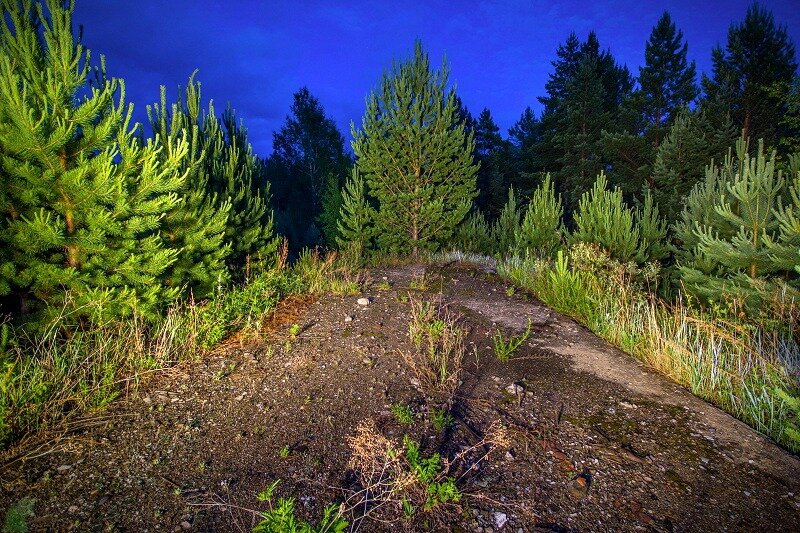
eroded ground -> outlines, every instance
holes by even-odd
[[[422,442],[426,454],[438,451],[448,458],[478,440],[498,420],[512,435],[511,450],[495,453],[458,482],[465,496],[458,505],[394,525],[362,521],[361,531],[432,529],[462,531],[786,531],[800,523],[800,462],[731,417],[701,401],[525,294],[514,293],[482,271],[466,268],[428,268],[425,284],[420,283],[425,268],[411,266],[372,272],[363,294],[372,301],[361,307],[352,295],[293,300],[279,310],[260,341],[233,345],[148,380],[139,390],[50,447],[3,466],[0,509],[24,497],[35,497],[35,516],[29,523],[32,531],[247,531],[257,518],[248,510],[264,508],[255,496],[272,480],[282,479],[277,495],[296,497],[301,516],[316,517],[325,503],[341,500],[353,483],[347,464],[351,453],[347,441],[361,420],[373,419],[382,433],[396,440],[406,432]],[[455,421],[449,431],[436,432],[428,422],[436,401],[418,389],[400,354],[408,349],[409,289],[412,299],[438,301],[457,313],[470,333],[461,384],[451,402]],[[507,364],[494,357],[491,337],[499,328],[507,335],[524,331],[530,322],[533,334]],[[411,426],[400,425],[389,412],[395,402],[411,405],[419,420]]]

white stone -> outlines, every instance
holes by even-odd
[[[493,520],[496,527],[500,529],[506,524],[507,520],[507,514],[500,512],[493,512]]]
[[[369,305],[371,303],[370,302],[369,298],[359,298],[357,301],[358,305],[365,306]]]

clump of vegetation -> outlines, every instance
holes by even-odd
[[[35,500],[31,498],[23,498],[9,507],[5,514],[3,529],[3,533],[28,533],[28,518],[34,516],[34,508]]]
[[[453,424],[455,418],[445,408],[434,408],[431,412],[431,420],[435,431],[442,432]]]
[[[425,457],[418,442],[405,435],[400,445],[393,442],[379,432],[373,421],[365,421],[359,425],[354,436],[347,438],[351,449],[349,465],[357,475],[361,488],[346,499],[348,508],[365,510],[353,523],[374,518],[385,523],[400,519],[411,520],[422,514],[429,516],[431,511],[458,503],[464,496],[458,485],[459,479],[452,475],[458,469],[465,473],[477,468],[494,450],[507,448],[510,444],[510,438],[504,428],[498,424],[493,424],[480,442],[460,452],[450,461],[435,453]]]
[[[497,358],[502,362],[508,362],[517,349],[531,336],[532,326],[530,320],[526,329],[522,334],[516,336],[512,335],[507,339],[504,338],[502,331],[498,330],[495,333],[492,338],[494,348],[494,352]]]
[[[409,325],[409,336],[415,349],[403,354],[405,361],[425,389],[432,393],[439,392],[451,396],[457,387],[466,348],[463,342],[467,332],[458,325],[458,319],[445,307],[438,307],[430,302],[411,299],[411,319]]]
[[[295,518],[295,498],[280,498],[274,499],[274,493],[281,480],[275,480],[264,490],[258,494],[258,501],[268,504],[268,509],[260,513],[261,520],[253,529],[253,533],[343,533],[349,524],[343,517],[343,509],[341,505],[331,504],[324,508],[323,515],[317,525]]]
[[[396,403],[391,406],[391,411],[398,423],[406,425],[411,425],[414,421],[414,416],[413,412],[409,406],[405,404],[400,403]]]

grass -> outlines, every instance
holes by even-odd
[[[219,289],[210,300],[198,302],[190,299],[170,307],[159,321],[147,323],[136,318],[86,326],[76,326],[66,312],[34,335],[22,327],[14,327],[8,322],[0,324],[0,450],[36,431],[53,427],[65,420],[101,409],[133,388],[148,375],[195,357],[217,346],[233,333],[256,334],[267,315],[289,294],[331,292],[343,294],[358,293],[359,279],[331,253],[323,257],[316,252],[304,252],[293,267],[267,270],[254,277],[245,285]],[[227,370],[223,370],[218,377],[224,378]]]
[[[495,333],[492,337],[495,355],[502,362],[508,362],[517,349],[531,336],[532,326],[529,320],[527,328],[521,335],[515,336],[511,336],[506,340],[503,336],[502,331],[498,330]]]
[[[800,451],[800,442],[791,431],[795,416],[778,390],[784,390],[789,397],[795,397],[798,390],[797,376],[800,369],[800,348],[790,335],[754,324],[691,308],[680,300],[670,305],[660,300],[646,289],[658,273],[651,268],[642,270],[612,261],[602,249],[579,243],[566,253],[560,251],[553,262],[512,258],[498,265],[499,273],[535,293],[540,300],[562,313],[572,316],[600,336],[686,387],[694,394],[720,407],[781,444],[795,451]]]

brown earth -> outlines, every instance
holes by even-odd
[[[493,422],[500,421],[512,437],[511,450],[494,453],[474,471],[459,478],[463,500],[396,524],[362,521],[361,530],[546,531],[787,531],[800,520],[800,461],[741,423],[644,366],[526,294],[512,291],[486,272],[464,267],[428,267],[426,288],[419,290],[424,267],[409,266],[372,272],[363,294],[372,301],[361,307],[354,296],[296,298],[280,307],[259,340],[227,347],[149,379],[138,390],[99,415],[85,419],[70,434],[36,449],[12,450],[1,472],[0,510],[25,497],[35,498],[35,516],[28,522],[32,531],[248,531],[258,518],[249,510],[265,508],[255,497],[271,480],[282,479],[277,495],[297,497],[300,516],[317,518],[324,503],[341,500],[352,486],[347,439],[362,420],[372,419],[387,437],[398,440],[405,432],[422,441],[426,455],[438,451],[449,458],[481,437]],[[455,424],[441,435],[432,428],[429,416],[437,401],[420,391],[400,354],[408,349],[409,289],[414,298],[440,301],[462,317],[461,324],[470,331],[462,381],[452,401]],[[533,334],[507,364],[495,359],[491,337],[499,329],[507,335],[524,331],[530,321]],[[390,405],[400,402],[411,405],[419,421],[402,427],[390,414]],[[301,326],[295,336],[290,333],[292,323]]]

